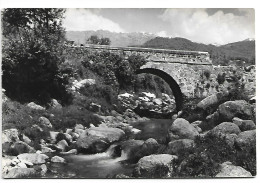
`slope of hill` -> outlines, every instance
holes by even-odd
[[[97,30],[99,31],[67,31],[66,33],[66,37],[68,40],[75,41],[76,44],[85,44],[87,39],[92,35],[95,35],[101,38],[104,37],[106,37],[110,39],[111,41],[111,46],[118,46],[125,47],[133,45],[141,45],[150,40],[156,37],[155,35],[146,33],[119,33],[102,30]]]
[[[198,43],[193,42],[187,39],[183,38],[175,37],[177,38],[167,38],[157,37],[153,39],[148,41],[142,45],[142,47],[151,48],[158,48],[171,49],[182,50],[201,51],[205,51],[209,52],[213,61],[213,64],[218,65],[218,64],[223,65],[228,65],[230,62],[230,60],[239,60],[243,62],[246,61],[245,65],[250,65],[255,64],[255,41],[250,39],[249,39],[242,41],[231,43],[225,45],[217,46],[211,44],[209,45]],[[238,62],[238,64],[242,64],[240,63]]]

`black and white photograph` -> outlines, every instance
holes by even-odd
[[[1,8],[1,53],[2,157],[2,179],[165,179],[240,178],[256,177],[256,89],[255,30],[255,8],[170,8],[164,8]]]

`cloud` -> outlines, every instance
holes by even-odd
[[[65,16],[65,19],[63,23],[64,27],[69,31],[74,31],[97,30],[104,29],[102,30],[107,30],[113,32],[125,32],[118,24],[104,17],[99,14],[100,9],[67,9]]]
[[[255,29],[254,24],[255,20],[254,15],[254,9],[239,9],[242,15],[236,15],[232,13],[224,13],[220,10],[211,15],[207,13],[206,9],[168,9],[159,17],[164,21],[169,23],[171,29],[167,31],[167,35],[171,35],[174,37],[178,36],[186,38],[196,42],[209,43],[215,43],[224,44],[241,40],[248,38],[255,38]]]

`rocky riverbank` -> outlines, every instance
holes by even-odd
[[[252,167],[255,162],[245,162],[250,160],[244,156],[255,157],[254,151],[255,147],[256,127],[254,116],[255,105],[242,100],[228,101],[221,104],[210,114],[200,121],[191,121],[181,118],[182,113],[180,113],[169,128],[168,134],[165,134],[166,141],[162,145],[152,138],[145,140],[134,140],[134,134],[143,133],[129,125],[129,121],[135,121],[148,120],[139,117],[131,110],[126,110],[125,115],[120,115],[115,112],[110,116],[103,116],[96,114],[101,122],[98,126],[91,125],[87,127],[80,124],[75,125],[74,128],[68,128],[64,131],[53,131],[51,119],[42,116],[39,118],[38,123],[31,127],[35,130],[48,132],[46,138],[40,140],[37,149],[30,138],[15,128],[3,130],[2,134],[3,160],[2,173],[5,178],[32,177],[45,177],[47,172],[51,171],[48,167],[52,164],[63,164],[67,162],[63,157],[64,155],[91,154],[104,152],[113,144],[113,150],[109,153],[113,157],[121,157],[122,162],[126,160],[136,164],[133,172],[130,177],[155,178],[186,177],[192,177],[196,175],[200,177],[231,177],[235,176],[246,177],[255,175],[255,169]],[[202,110],[206,110],[216,104],[215,98],[211,96],[198,103],[197,108]],[[35,104],[31,103],[27,106],[36,110],[46,110]],[[211,163],[214,168],[210,173],[205,170]],[[214,149],[218,153],[222,153],[213,158],[211,153]],[[117,175],[116,178],[126,178],[130,176]],[[201,172],[197,172],[196,168],[201,168]],[[236,160],[237,157],[246,159]],[[196,160],[200,164],[196,166]],[[202,152],[202,148],[207,148]],[[222,150],[227,152],[218,152]]]

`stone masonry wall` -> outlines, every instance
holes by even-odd
[[[248,93],[255,95],[255,67],[249,72],[245,72],[243,68],[236,68],[228,66],[213,66],[210,59],[208,52],[183,51],[175,50],[158,49],[140,48],[133,48],[129,47],[123,48],[114,48],[116,47],[89,45],[91,46],[79,47],[67,47],[66,55],[72,56],[79,60],[83,60],[83,55],[89,52],[95,52],[108,51],[123,56],[126,60],[130,55],[137,54],[145,57],[148,63],[140,68],[152,68],[161,70],[169,74],[176,81],[184,95],[189,98],[204,98],[219,91],[227,89],[231,83],[228,78],[233,75],[234,70],[242,76],[239,82],[243,82]],[[227,78],[223,84],[219,84],[217,81],[217,76],[222,73],[226,73],[226,78]]]

